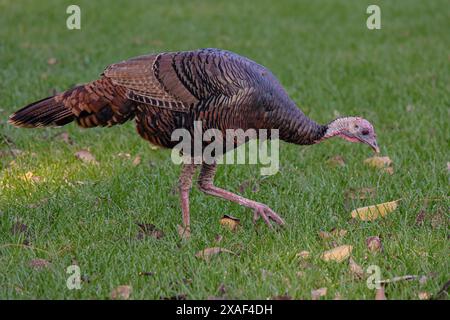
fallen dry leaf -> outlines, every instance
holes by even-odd
[[[220,253],[227,253],[231,254],[236,255],[235,253],[227,249],[226,249],[219,247],[213,247],[211,248],[207,248],[196,253],[195,255],[197,258],[201,258],[207,261],[213,256],[214,256]]]
[[[376,290],[375,299],[376,300],[387,300],[385,293],[384,287],[382,286]]]
[[[122,285],[112,290],[111,295],[111,299],[115,300],[117,299],[121,299],[125,300],[129,299],[130,296],[132,292],[132,287],[129,285]]]
[[[429,300],[431,297],[430,293],[426,292],[419,292],[418,294],[418,298],[421,300]]]
[[[137,238],[138,240],[142,240],[145,236],[149,236],[154,238],[156,239],[160,239],[164,236],[164,232],[161,230],[156,228],[155,225],[151,224],[141,223],[137,223],[138,227],[139,225],[140,230],[138,233]]]
[[[35,269],[41,269],[46,268],[50,266],[50,262],[44,259],[39,259],[39,258],[37,259],[33,259],[29,262],[29,266]]]
[[[389,213],[393,211],[398,207],[398,202],[401,200],[393,201],[365,207],[354,209],[351,213],[352,218],[358,218],[364,221],[372,221],[376,219],[381,216],[381,217],[385,217]]]
[[[28,172],[24,174],[21,178],[23,180],[27,182],[39,183],[40,182],[43,180],[40,176],[35,176],[32,171],[28,171]]]
[[[306,250],[302,251],[296,254],[296,257],[303,259],[308,259],[310,256],[310,252],[308,251],[304,251]]]
[[[349,269],[352,275],[354,275],[356,278],[361,279],[364,277],[364,271],[362,267],[356,263],[352,257],[350,257],[349,260]]]
[[[214,239],[214,240],[216,243],[220,243],[223,239],[223,236],[219,234],[217,234]]]
[[[59,134],[55,137],[58,139],[70,145],[74,144],[73,143],[73,142],[68,133],[67,132],[63,132]]]
[[[121,152],[117,154],[118,157],[126,159],[130,159],[131,157],[132,156],[128,153],[125,153]]]
[[[139,155],[135,157],[132,163],[134,167],[135,166],[138,166],[141,162],[141,155],[140,157]]]
[[[240,224],[240,219],[234,217],[229,215],[224,215],[220,220],[220,225],[232,231],[236,231]]]
[[[346,190],[344,194],[344,197],[350,199],[355,200],[359,199],[360,200],[364,199],[373,198],[376,196],[376,189],[374,188],[364,188],[356,189],[352,188],[347,190]]]
[[[190,227],[184,227],[180,225],[177,225],[177,230],[179,235],[182,240],[188,240],[190,238],[191,234],[191,232]]]
[[[368,165],[379,169],[387,167],[391,165],[392,164],[392,160],[389,157],[385,156],[384,157],[374,156],[375,157],[368,158],[364,160],[364,163]]]
[[[327,294],[327,288],[325,287],[321,288],[315,290],[312,290],[311,293],[312,300],[319,300],[319,299]]]
[[[382,243],[380,238],[376,236],[371,236],[366,239],[366,244],[370,252],[378,252],[382,251],[383,248]]]
[[[318,233],[319,237],[323,240],[334,239],[338,238],[342,238],[347,234],[347,230],[343,229],[340,229],[334,228],[329,232],[323,231],[319,231]]]
[[[55,65],[57,63],[57,59],[53,57],[49,58],[47,61],[48,65]]]
[[[350,245],[343,245],[334,248],[323,253],[322,252],[321,258],[325,261],[332,261],[341,262],[348,258],[350,255],[352,251],[353,247]]]
[[[98,164],[98,162],[92,154],[87,150],[83,149],[75,153],[75,157],[84,162],[90,164]]]
[[[393,175],[394,173],[394,168],[390,166],[391,167],[387,167],[381,168],[381,171],[390,174],[388,175]]]
[[[337,155],[327,160],[327,164],[332,167],[340,167],[345,166],[345,161],[343,157],[339,155]]]

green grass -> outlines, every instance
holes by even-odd
[[[0,1],[0,129],[2,134],[0,168],[0,298],[13,299],[36,298],[71,298],[100,299],[109,298],[111,290],[119,285],[130,284],[133,288],[132,299],[150,299],[185,294],[192,300],[219,295],[218,288],[223,282],[227,298],[266,298],[286,294],[298,299],[310,299],[313,288],[328,287],[327,299],[338,294],[347,299],[373,299],[374,291],[367,288],[364,280],[355,280],[349,272],[347,263],[327,263],[320,260],[320,254],[332,246],[318,237],[317,232],[337,227],[350,231],[338,244],[352,244],[354,260],[365,268],[372,264],[380,266],[384,278],[409,274],[435,274],[425,283],[402,281],[386,287],[388,299],[417,299],[420,290],[435,294],[449,278],[448,217],[449,105],[450,13],[447,1],[104,1],[77,1],[82,10],[82,30],[70,31],[65,28],[66,7],[74,1]],[[275,175],[261,180],[258,166],[240,165],[219,167],[217,185],[236,191],[242,182],[250,179],[261,185],[258,192],[245,191],[244,195],[267,204],[285,218],[288,227],[281,232],[270,232],[262,223],[255,229],[251,222],[251,212],[236,205],[202,194],[195,188],[191,194],[192,240],[182,244],[175,228],[182,220],[177,195],[170,192],[176,185],[180,167],[172,164],[168,150],[153,150],[136,133],[133,122],[109,129],[83,130],[74,125],[56,129],[27,130],[14,128],[5,123],[9,114],[23,105],[74,85],[94,79],[108,64],[150,52],[193,49],[203,47],[225,48],[249,57],[271,69],[305,113],[320,122],[327,122],[338,114],[364,116],[375,125],[382,152],[394,161],[395,174],[391,176],[368,167],[362,163],[371,153],[368,147],[334,140],[309,148],[281,143],[281,170]],[[403,198],[400,208],[386,218],[372,222],[349,222],[351,208]],[[216,234],[224,235],[220,246],[235,251],[239,256],[219,255],[208,263],[195,258],[196,251],[213,246]],[[89,280],[79,290],[67,290],[65,269],[75,260]],[[374,199],[354,201],[344,207],[344,190],[374,186],[378,192]],[[153,223],[167,234],[163,239],[136,240],[138,228],[134,222]],[[382,7],[382,30],[371,31],[366,28],[366,7],[375,2]],[[236,234],[225,230],[218,223],[224,213],[242,218],[242,228]],[[88,147],[100,162],[99,166],[83,164],[74,157],[74,152]],[[381,236],[384,246],[384,253],[370,254],[364,240],[370,236]],[[25,235],[10,232],[16,220],[29,226],[31,246],[22,246]],[[51,260],[51,267],[40,271],[30,268],[29,261],[37,258]],[[345,157],[346,167],[330,168],[325,160],[339,154]],[[122,152],[142,156],[142,164],[136,167],[116,154]],[[40,183],[31,183],[19,178],[29,171],[43,178]],[[312,252],[308,265],[300,263],[295,254],[303,250]],[[74,142],[71,146],[54,137],[67,130]],[[414,221],[421,209],[427,213],[424,224],[418,227]],[[7,153],[7,136],[10,146],[24,152],[15,158]],[[57,58],[57,65],[48,65],[48,58]],[[139,272],[154,272],[154,276],[138,276]]]

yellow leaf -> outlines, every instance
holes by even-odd
[[[392,164],[392,160],[388,157],[387,156],[381,157],[376,156],[374,157],[369,158],[365,160],[364,159],[364,163],[376,168],[383,168],[391,165]]]
[[[384,217],[389,213],[393,211],[398,207],[398,202],[401,200],[396,200],[394,201],[388,202],[380,204],[364,207],[358,208],[352,211],[351,214],[352,218],[358,218],[364,221],[372,221],[378,218],[379,216]]]
[[[349,269],[350,271],[356,278],[361,279],[364,277],[364,272],[363,268],[359,265],[350,257],[349,262]]]
[[[325,261],[332,261],[341,262],[347,259],[350,255],[352,251],[353,247],[350,245],[343,245],[324,252],[321,256],[321,258]]]
[[[220,224],[225,227],[232,231],[236,231],[240,224],[240,219],[228,215],[224,215],[220,220]]]

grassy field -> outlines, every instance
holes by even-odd
[[[353,260],[364,268],[378,264],[384,278],[407,275],[427,275],[428,281],[401,281],[385,286],[388,299],[417,299],[420,292],[428,293],[433,297],[449,279],[449,157],[450,9],[447,1],[106,1],[77,1],[82,10],[81,31],[66,30],[66,7],[74,1],[0,1],[0,282],[0,299],[57,298],[109,299],[112,290],[120,285],[132,285],[131,299],[156,299],[180,295],[192,299],[213,297],[263,299],[284,295],[297,299],[311,299],[311,290],[327,287],[325,298],[373,299],[376,293],[351,273],[347,262],[337,263],[321,261],[320,254],[338,244],[353,245]],[[309,147],[281,144],[281,168],[277,175],[261,178],[258,166],[245,165],[223,166],[218,169],[217,185],[237,192],[244,181],[251,186],[242,190],[243,195],[267,204],[286,219],[287,229],[273,233],[261,223],[255,228],[251,222],[251,212],[236,205],[202,194],[196,188],[191,192],[192,238],[188,243],[181,242],[176,227],[182,219],[175,188],[180,168],[172,164],[169,150],[153,149],[137,135],[132,122],[109,129],[82,130],[73,124],[63,128],[34,130],[16,129],[6,123],[9,114],[25,104],[97,77],[108,64],[150,52],[194,49],[204,47],[225,48],[249,57],[271,69],[305,113],[324,124],[338,115],[362,115],[374,124],[383,155],[393,160],[394,175],[367,167],[362,161],[373,154],[368,147],[335,140]],[[349,215],[352,208],[400,199],[400,207],[385,218],[370,222],[352,221]],[[366,7],[373,3],[380,4],[382,29],[370,31],[366,27]],[[68,290],[66,268],[75,263],[79,265],[84,279],[81,290]],[[153,223],[166,234],[161,239],[137,238],[139,228],[136,223]],[[195,257],[195,252],[215,245],[234,251],[237,255],[220,254],[207,262]],[[370,199],[345,200],[345,191],[351,189],[376,188],[376,195]],[[241,218],[241,228],[236,232],[227,231],[218,222],[224,213]],[[325,242],[317,234],[334,228],[345,229],[348,233],[343,237]],[[75,158],[74,153],[88,148],[100,164],[86,164]],[[365,240],[372,236],[381,237],[384,252],[370,253]],[[344,157],[345,166],[331,167],[326,160],[337,155]],[[45,259],[50,265],[42,268],[32,267],[34,259]],[[295,255],[305,249],[312,254],[304,262]],[[66,143],[60,135],[67,132],[73,144]],[[137,155],[143,159],[136,167],[131,163]],[[215,241],[216,235],[224,237],[220,244]]]

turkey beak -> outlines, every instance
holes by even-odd
[[[374,137],[370,137],[363,140],[363,141],[371,147],[376,153],[380,153],[380,149],[375,138]]]

